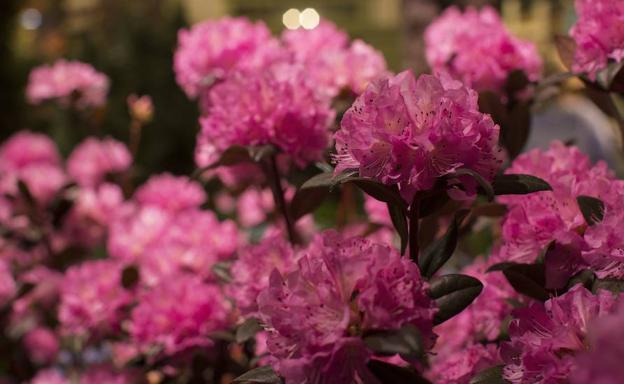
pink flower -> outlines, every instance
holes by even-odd
[[[393,226],[388,209],[387,204],[369,196],[370,195],[365,195],[364,202],[364,208],[370,222],[372,223],[390,227],[394,227]]]
[[[42,134],[25,131],[20,131],[13,135],[0,146],[0,172],[4,172],[15,171],[34,164],[46,164],[58,167],[61,163],[61,158],[55,143],[48,137]]]
[[[269,214],[274,211],[275,207],[272,194],[270,189],[249,188],[238,196],[237,207],[237,216],[241,225],[247,228],[261,224],[267,220]]]
[[[161,284],[146,292],[140,297],[138,306],[133,309],[129,331],[132,339],[141,350],[146,352],[153,348],[161,348],[164,354],[171,355],[191,347],[212,345],[212,341],[208,336],[213,332],[225,329],[228,324],[228,316],[230,309],[217,286],[204,283],[196,276],[182,274],[174,278],[163,280]]]
[[[226,149],[233,145],[250,146],[273,145],[290,157],[298,166],[302,167],[321,158],[328,143],[328,128],[335,115],[330,108],[327,100],[319,97],[302,67],[284,64],[247,72],[238,72],[213,88],[210,93],[211,106],[209,115],[199,120],[202,127],[197,139],[196,158],[202,162],[197,164],[201,167],[214,163]]]
[[[341,239],[336,232],[326,232],[317,237],[299,260],[297,269],[282,276],[277,270],[272,273],[268,287],[258,297],[259,314],[268,331],[268,349],[275,360],[274,366],[286,379],[287,383],[295,383],[301,377],[316,377],[320,380],[332,380],[333,374],[340,374],[341,382],[349,382],[366,372],[363,366],[370,353],[359,339],[350,337],[350,331],[364,332],[368,330],[395,329],[407,324],[415,324],[427,340],[431,336],[432,320],[435,311],[425,291],[427,286],[420,277],[417,267],[388,246],[375,244],[363,238]]]
[[[621,303],[617,311],[613,314],[597,319],[590,324],[588,337],[589,343],[589,348],[577,356],[575,363],[575,367],[570,377],[571,384],[597,383],[595,384],[616,384],[620,383],[624,374],[624,367],[621,361],[621,357],[624,352],[624,309]]]
[[[24,345],[29,354],[30,360],[38,364],[48,364],[54,361],[59,351],[59,341],[55,333],[50,329],[43,327],[38,327],[29,331],[24,337]]]
[[[59,319],[62,329],[71,334],[83,334],[100,335],[118,331],[122,317],[122,310],[132,301],[132,294],[121,285],[121,274],[124,266],[116,260],[97,260],[83,262],[82,264],[70,267],[67,271],[61,289],[61,297],[59,311]]]
[[[41,206],[45,206],[68,181],[67,177],[63,170],[58,166],[44,163],[35,163],[21,168],[15,172],[8,172],[0,177],[0,191],[5,194],[16,196],[20,194],[18,187],[18,181],[22,181],[27,186],[30,193]]]
[[[587,73],[591,79],[595,79],[597,72],[607,67],[609,61],[621,62],[624,57],[624,30],[622,26],[624,21],[624,4],[618,1],[604,0],[576,0],[575,5],[577,16],[577,23],[571,28],[570,33],[576,43],[573,71]]]
[[[29,382],[32,384],[70,384],[70,381],[57,369],[51,368],[38,371],[34,378]]]
[[[502,346],[502,356],[505,363],[504,378],[512,383],[559,383],[567,379],[574,367],[574,355],[585,349],[587,342],[588,327],[596,319],[614,311],[617,298],[609,291],[599,291],[595,296],[578,284],[565,294],[551,299],[544,303],[535,303],[528,307],[514,311],[515,319],[510,323],[509,333],[511,340]]]
[[[17,291],[17,288],[13,277],[8,264],[4,260],[0,259],[0,308],[3,307],[10,300],[14,297]]]
[[[166,211],[175,212],[193,208],[197,208],[205,202],[207,197],[201,185],[185,176],[176,176],[166,173],[153,176],[136,191],[135,198],[138,203],[142,205],[148,205],[158,207]]]
[[[132,157],[125,144],[111,138],[100,139],[94,138],[88,138],[78,145],[69,156],[67,166],[69,175],[80,185],[91,187],[105,181],[107,174],[121,173],[127,171],[132,163]]]
[[[498,145],[499,128],[489,116],[479,112],[476,93],[458,82],[423,74],[416,80],[411,72],[405,71],[396,76],[373,82],[345,114],[341,123],[341,129],[335,134],[337,154],[335,158],[337,164],[336,173],[352,169],[358,169],[360,176],[376,179],[386,184],[398,186],[404,198],[410,201],[416,191],[431,189],[439,177],[447,175],[460,168],[470,168],[489,180],[493,178],[501,162],[501,150]],[[464,184],[471,183],[467,179]]]
[[[237,307],[242,315],[254,314],[257,310],[256,299],[261,292],[269,286],[269,278],[272,272],[276,270],[283,274],[293,271],[296,265],[296,256],[292,248],[286,241],[283,233],[278,231],[264,239],[257,245],[248,246],[239,252],[239,258],[235,261],[230,270],[232,280],[226,288],[227,295],[234,299]]]
[[[282,34],[281,39],[293,62],[301,64],[306,68],[306,72],[313,80],[323,95],[330,98],[337,96],[343,89],[350,88],[352,92],[359,94],[363,92],[369,82],[387,74],[386,63],[384,58],[379,51],[360,40],[354,41],[350,47],[348,35],[327,20],[323,20],[316,28],[309,30],[305,29],[285,30]]]
[[[498,347],[494,344],[483,344],[475,343],[450,353],[442,352],[433,356],[430,369],[427,373],[427,377],[434,382],[440,384],[468,384],[473,376],[483,370],[501,363],[500,357],[498,355]]]
[[[206,21],[193,26],[190,30],[183,29],[178,32],[178,44],[174,58],[174,70],[178,84],[182,87],[189,97],[195,98],[208,86],[215,80],[223,78],[235,69],[259,66],[265,61],[269,61],[273,54],[266,46],[278,45],[272,39],[269,29],[261,22],[254,23],[242,17],[238,18],[225,17],[215,21]]]
[[[553,240],[563,244],[568,244],[579,251],[587,264],[597,270],[600,277],[613,277],[624,276],[624,255],[621,250],[624,243],[624,238],[616,228],[624,212],[621,208],[621,202],[624,195],[624,182],[618,180],[603,161],[592,165],[588,157],[580,152],[576,147],[567,147],[559,142],[553,142],[547,151],[536,149],[522,155],[515,160],[508,172],[534,175],[543,179],[551,185],[553,191],[544,191],[526,195],[504,196],[498,199],[509,206],[509,210],[504,219],[502,231],[503,243],[498,258],[502,261],[512,261],[524,263],[535,261],[541,251]],[[592,226],[588,227],[575,199],[581,195],[586,195],[598,198],[605,203],[605,216],[603,221]]]
[[[78,108],[97,107],[103,105],[106,101],[109,85],[109,79],[103,74],[95,70],[91,65],[76,61],[59,60],[50,66],[46,65],[37,67],[31,71],[26,91],[27,100],[32,104],[39,104],[44,101],[57,99],[62,106],[67,106],[75,101]]]
[[[79,384],[92,384],[96,383],[109,384],[131,384],[140,382],[140,380],[136,373],[129,370],[123,371],[117,371],[114,367],[106,365],[96,365],[88,368],[85,372],[81,374]]]
[[[447,73],[478,91],[486,91],[503,92],[508,75],[515,70],[523,70],[530,80],[537,81],[541,77],[542,61],[534,44],[516,38],[507,31],[496,11],[490,7],[484,7],[480,11],[470,7],[463,13],[456,7],[450,7],[425,30],[426,57],[434,72]]]

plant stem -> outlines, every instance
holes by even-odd
[[[264,166],[276,206],[281,213],[284,219],[287,232],[290,243],[294,245],[298,243],[298,237],[294,227],[292,219],[285,201],[284,194],[281,184],[281,180],[277,164],[276,157],[273,153],[264,163]]]
[[[418,240],[419,232],[419,224],[420,202],[420,197],[418,194],[414,197],[409,209],[409,251],[410,257],[412,261],[417,262],[419,255],[419,238]]]

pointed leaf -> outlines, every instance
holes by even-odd
[[[492,184],[495,195],[521,194],[525,194],[542,191],[552,190],[551,186],[545,181],[535,176],[522,174],[505,174],[496,176]]]
[[[404,254],[407,247],[408,241],[408,225],[406,216],[405,211],[401,208],[393,204],[387,203],[389,214],[392,222],[400,237],[401,245],[401,254]]]
[[[453,177],[468,176],[475,180],[478,184],[480,188],[480,193],[484,194],[491,202],[494,198],[494,191],[491,184],[481,175],[477,172],[471,169],[465,168],[461,168],[447,176],[453,178]]]
[[[281,384],[282,380],[270,366],[263,366],[251,370],[238,377],[233,380],[233,383],[248,383],[271,384]]]
[[[544,264],[523,264],[508,262],[493,265],[487,272],[496,271],[502,271],[508,281],[516,291],[520,293],[538,300],[545,301],[549,298],[549,294],[545,287],[546,283],[545,270]]]
[[[295,194],[290,204],[290,210],[292,219],[296,221],[307,214],[312,212],[320,206],[329,193],[329,187],[314,187],[312,188],[299,189]]]
[[[381,383],[404,384],[429,384],[431,383],[413,370],[378,360],[370,360],[368,363],[368,367],[375,377],[377,377]]]
[[[140,273],[138,267],[134,265],[130,265],[125,267],[122,271],[121,278],[121,283],[123,288],[127,289],[131,289],[135,287],[138,283],[140,279]]]
[[[439,324],[449,319],[459,313],[469,305],[480,293],[483,288],[482,283],[477,279],[470,276],[458,274],[450,274],[436,278],[431,281],[429,290],[430,296],[436,302],[438,309],[434,319],[434,324]]]
[[[555,44],[560,57],[561,61],[567,69],[571,69],[573,65],[576,48],[575,40],[568,36],[558,35],[555,38]]]
[[[314,188],[319,187],[326,187],[331,189],[336,185],[347,179],[351,178],[357,172],[353,171],[347,172],[335,175],[333,171],[329,171],[318,174],[309,179],[302,185],[300,189]]]
[[[591,226],[603,220],[604,216],[605,205],[600,199],[589,196],[582,195],[577,197],[577,202],[585,220],[587,224]]]
[[[257,333],[263,329],[260,323],[257,319],[253,318],[248,318],[250,319],[245,320],[241,325],[237,327],[235,335],[236,342],[240,344],[245,342],[253,338]]]
[[[510,383],[503,378],[503,365],[498,365],[481,371],[470,380],[469,384],[505,384]]]
[[[607,290],[617,293],[624,292],[624,280],[610,279],[596,279],[593,284],[592,291],[595,292],[600,289]]]
[[[389,356],[399,354],[407,360],[411,361],[421,358],[424,352],[421,335],[417,328],[412,324],[408,324],[397,330],[381,331],[372,333],[364,337],[364,342],[374,353]]]
[[[455,213],[455,215],[444,236],[431,244],[419,259],[419,265],[422,275],[428,278],[432,277],[451,257],[457,245],[459,233],[459,227],[462,221],[466,216],[470,210],[462,209]]]
[[[513,97],[516,93],[525,89],[530,83],[530,81],[526,74],[524,70],[518,69],[509,73],[506,80],[505,87],[507,94]]]
[[[342,182],[349,182],[354,184],[365,193],[374,198],[380,201],[392,204],[407,210],[407,206],[404,200],[401,196],[396,186],[392,187],[371,179],[358,177],[359,178],[352,178],[346,179]]]

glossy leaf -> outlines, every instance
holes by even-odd
[[[465,168],[461,168],[456,170],[456,171],[449,175],[449,177],[454,178],[452,177],[468,176],[475,180],[478,184],[480,188],[480,193],[484,194],[491,202],[494,198],[494,191],[491,184],[486,180],[477,172],[473,170]]]
[[[551,186],[545,181],[535,176],[522,174],[504,174],[496,176],[492,184],[492,186],[496,195],[522,194],[527,194],[542,191],[552,190]]]
[[[429,292],[431,298],[435,300],[438,310],[434,319],[434,324],[439,324],[449,319],[459,313],[469,305],[479,295],[483,288],[482,283],[477,279],[470,276],[459,274],[450,274],[433,279],[430,284]]]
[[[317,209],[323,202],[329,193],[329,187],[314,187],[312,188],[299,189],[295,194],[290,204],[290,210],[292,219],[295,221],[309,213],[310,213]]]
[[[469,384],[508,384],[509,382],[503,378],[503,365],[498,365],[481,371],[470,380]]]
[[[487,271],[502,271],[506,278],[515,290],[522,294],[538,300],[544,301],[549,298],[549,294],[545,287],[546,286],[545,267],[543,264],[523,264],[508,262],[493,265]]]
[[[401,208],[395,205],[388,203],[388,211],[392,222],[399,235],[401,244],[401,254],[404,254],[408,244],[409,235],[408,232],[408,225],[406,216],[405,211]]]
[[[577,197],[577,202],[585,220],[587,224],[591,226],[603,220],[605,207],[603,202],[599,199],[594,197],[581,195]]]
[[[260,323],[257,319],[253,318],[248,318],[250,319],[245,320],[241,325],[237,327],[235,335],[235,339],[238,344],[243,343],[253,338],[257,333],[263,329]]]
[[[443,236],[428,247],[427,249],[418,260],[420,269],[422,275],[429,278],[435,274],[450,258],[455,250],[458,241],[460,224],[469,212],[467,209],[461,209],[455,213],[454,217],[446,232]]]
[[[269,366],[263,366],[251,370],[238,377],[233,380],[233,383],[247,383],[270,384],[281,384],[282,380],[273,369]]]
[[[429,384],[431,383],[413,370],[378,360],[370,360],[368,363],[368,367],[375,377],[377,377],[381,383],[404,384]]]
[[[364,341],[368,348],[377,354],[388,356],[399,354],[406,360],[411,361],[421,358],[424,352],[422,342],[422,338],[417,328],[413,324],[408,324],[397,330],[392,330],[375,332],[364,337]]]

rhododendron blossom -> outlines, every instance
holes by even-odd
[[[515,319],[510,323],[509,332],[511,340],[502,346],[502,356],[505,361],[504,378],[512,383],[553,383],[562,382],[568,378],[574,367],[575,354],[585,350],[588,341],[587,336],[589,324],[593,321],[614,311],[616,303],[620,299],[607,291],[600,291],[594,295],[578,284],[564,295],[550,299],[545,303],[535,303],[526,308],[517,309],[514,313]]]
[[[573,71],[587,73],[591,79],[595,79],[597,72],[607,67],[608,63],[612,61],[619,63],[624,59],[624,29],[622,25],[624,21],[624,5],[621,1],[603,0],[575,0],[575,5],[577,16],[577,23],[571,28],[570,33],[576,44],[574,58]]]
[[[126,145],[118,141],[111,138],[100,139],[94,138],[88,138],[75,148],[68,158],[67,165],[69,175],[80,185],[91,187],[99,184],[106,180],[106,176],[110,174],[117,174],[122,173],[128,170],[132,163],[132,157]]]
[[[42,327],[38,327],[29,331],[24,337],[24,344],[26,349],[29,353],[30,358],[34,363],[41,364],[48,364],[54,361],[59,351],[59,340],[55,333],[50,329]]]
[[[450,7],[437,19],[429,25],[425,32],[425,51],[428,62],[434,72],[446,73],[479,91],[487,91],[502,92],[509,74],[515,70],[523,70],[530,80],[537,81],[541,76],[542,61],[534,44],[516,38],[507,31],[496,11],[490,7],[485,7],[480,10],[469,8],[463,13],[456,7]]]
[[[32,70],[29,76],[26,94],[28,101],[32,104],[38,104],[48,100],[58,100],[63,106],[67,106],[75,102],[77,107],[81,108],[90,107],[97,107],[105,104],[109,86],[109,80],[107,76],[95,70],[91,65],[77,61],[60,60],[51,65],[43,65]]]
[[[190,30],[183,29],[178,32],[178,45],[174,58],[174,69],[178,84],[182,87],[189,97],[197,97],[205,87],[215,80],[224,78],[227,74],[236,69],[249,68],[269,60],[273,54],[264,47],[268,45],[274,45],[278,43],[272,41],[271,33],[264,23],[260,22],[253,23],[244,18],[234,18],[226,17],[216,21],[205,21],[194,26]]]
[[[431,345],[433,339],[432,320],[435,310],[425,291],[427,286],[422,280],[416,266],[386,245],[375,244],[363,238],[341,239],[337,233],[325,232],[314,240],[298,261],[298,269],[284,275],[275,270],[270,278],[269,286],[259,296],[257,301],[261,320],[266,324],[268,332],[268,349],[275,360],[274,366],[285,378],[287,383],[295,383],[303,377],[313,377],[330,382],[335,375],[349,382],[366,375],[365,363],[371,353],[353,333],[369,330],[396,329],[407,324],[413,324],[421,331],[426,345]]]
[[[291,65],[280,65],[265,69],[234,74],[225,81],[215,86],[210,92],[211,106],[209,115],[200,120],[202,128],[197,140],[196,159],[201,160],[198,165],[202,167],[215,163],[224,151],[233,145],[256,146],[271,144],[290,157],[298,166],[302,167],[313,161],[319,160],[328,144],[329,138],[328,128],[334,117],[334,112],[330,109],[328,101],[318,95],[302,67]]]
[[[439,177],[448,175],[460,168],[468,168],[479,173],[489,181],[493,178],[501,162],[501,150],[498,145],[499,128],[488,115],[478,112],[477,93],[458,82],[423,74],[416,80],[411,72],[405,71],[396,76],[373,82],[345,114],[341,123],[341,129],[335,134],[337,154],[335,158],[337,164],[336,173],[356,168],[361,176],[376,179],[386,184],[397,185],[403,197],[410,202],[415,192],[432,188]],[[466,179],[463,184],[468,185],[471,181]]]
[[[207,197],[205,192],[200,184],[192,181],[188,177],[182,176],[176,176],[169,174],[160,174],[152,177],[136,191],[135,196],[136,201],[141,205],[155,206],[170,212],[176,212],[198,207],[206,201]]]

